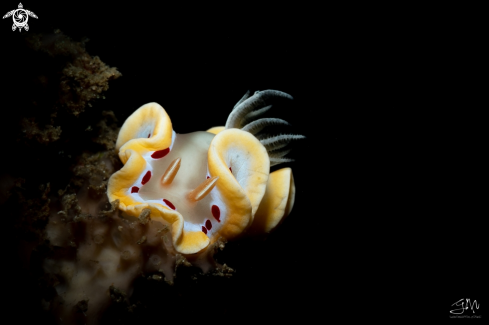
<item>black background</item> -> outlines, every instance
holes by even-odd
[[[447,93],[439,92],[440,80],[450,75],[442,66],[446,58],[438,52],[446,36],[457,37],[457,28],[429,24],[432,17],[414,9],[415,15],[404,15],[394,7],[390,16],[380,12],[389,8],[360,7],[351,5],[318,7],[281,5],[219,5],[208,3],[175,5],[140,2],[127,5],[85,1],[77,3],[24,2],[24,6],[37,14],[39,19],[29,18],[30,32],[51,32],[57,28],[75,40],[88,37],[87,52],[121,71],[122,77],[109,83],[104,109],[113,109],[120,123],[139,106],[152,101],[158,102],[167,110],[176,132],[185,133],[224,124],[231,109],[247,90],[275,89],[291,94],[295,100],[273,114],[292,123],[292,133],[303,134],[308,138],[297,143],[290,156],[297,161],[291,163],[297,187],[296,202],[292,214],[261,248],[248,251],[241,243],[229,248],[234,255],[222,259],[231,267],[242,266],[228,284],[220,286],[223,300],[200,302],[210,310],[203,318],[231,321],[237,317],[253,320],[285,320],[295,315],[307,322],[336,315],[359,318],[386,315],[403,318],[422,314],[438,318],[446,317],[451,303],[463,297],[480,300],[481,243],[474,229],[480,222],[478,211],[468,211],[462,194],[449,203],[439,200],[438,184],[453,186],[443,175],[448,163],[434,163],[449,141],[454,151],[465,147],[451,131],[432,140],[425,131],[443,122],[437,118],[440,109],[460,104],[443,98]],[[11,21],[1,21],[1,52],[14,51],[9,45],[20,33],[11,31]],[[17,2],[3,2],[0,8],[4,13],[17,7]],[[9,67],[1,78],[6,83],[16,67]],[[28,305],[20,307],[13,314],[28,310]],[[420,299],[433,307],[419,307]],[[455,225],[458,217],[468,222]],[[453,182],[464,182],[453,175]]]

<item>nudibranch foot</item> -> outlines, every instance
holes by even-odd
[[[161,220],[169,225],[173,247],[177,253],[190,255],[203,253],[210,244],[215,244],[219,237],[228,240],[247,234],[272,231],[292,209],[295,193],[295,188],[291,168],[284,168],[270,173],[270,166],[293,160],[284,157],[290,150],[285,148],[292,140],[303,139],[302,135],[287,134],[275,135],[264,134],[262,130],[271,125],[289,125],[286,121],[275,118],[258,118],[271,108],[271,102],[277,99],[293,99],[289,94],[274,90],[266,90],[252,94],[248,91],[234,107],[224,126],[211,128],[206,132],[199,131],[187,134],[178,134],[173,130],[171,121],[163,107],[156,103],[144,104],[126,120],[120,131],[116,146],[124,167],[110,177],[107,193],[110,201],[120,199],[119,208],[128,215],[137,217],[143,209],[150,209],[152,220]]]

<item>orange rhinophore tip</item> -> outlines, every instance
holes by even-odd
[[[181,162],[181,158],[177,158],[171,162],[169,166],[166,170],[161,179],[161,183],[164,185],[168,185],[172,183],[173,180],[178,172],[180,168]]]
[[[216,183],[219,178],[218,176],[214,176],[209,178],[204,181],[195,189],[190,192],[187,196],[188,199],[194,202],[202,200],[203,198],[209,194],[216,184]]]

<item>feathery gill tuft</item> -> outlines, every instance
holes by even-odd
[[[226,129],[233,128],[239,128],[252,134],[262,143],[267,150],[270,158],[270,167],[281,163],[293,161],[293,159],[283,157],[290,151],[290,149],[278,150],[285,147],[293,140],[306,138],[302,135],[285,134],[283,135],[272,135],[260,132],[269,125],[275,125],[279,124],[286,125],[290,124],[284,120],[276,118],[265,118],[257,119],[272,107],[269,103],[270,101],[278,98],[293,99],[293,97],[283,92],[274,90],[256,91],[251,97],[249,89],[242,98],[237,103],[234,107],[227,120],[225,127]]]

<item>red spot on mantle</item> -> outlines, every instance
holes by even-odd
[[[139,191],[139,187],[135,186],[134,185],[131,189],[131,193],[138,193]]]
[[[164,199],[163,200],[171,209],[175,210],[175,206],[168,200]]]
[[[231,172],[232,174],[232,168],[230,166],[229,169]]]
[[[207,230],[203,225],[202,228],[202,233],[203,231],[206,235],[207,234]]]
[[[211,177],[209,176],[205,177],[208,179]]]
[[[151,178],[151,171],[147,171],[147,172],[143,178],[141,182],[142,185],[146,184]]]
[[[211,212],[212,210],[212,214],[217,221],[220,222],[220,210],[218,206],[216,205],[212,205]]]
[[[156,151],[151,155],[152,158],[157,159],[162,158],[167,155],[170,151],[170,148],[167,148],[162,150]]]
[[[207,220],[205,224],[206,228],[209,230],[213,229],[212,228],[212,224],[210,220]]]
[[[148,134],[148,138],[150,138],[150,135],[152,134]]]

